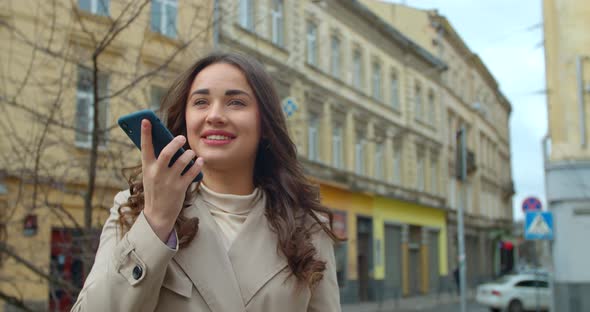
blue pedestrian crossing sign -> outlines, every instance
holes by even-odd
[[[551,212],[535,211],[531,211],[525,213],[524,236],[525,240],[553,240],[553,217]]]

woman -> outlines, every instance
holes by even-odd
[[[142,166],[129,178],[130,190],[117,194],[110,216],[103,229],[94,265],[72,311],[213,311],[218,312],[253,311],[340,311],[333,247],[333,242],[338,240],[331,230],[331,213],[319,203],[318,189],[307,182],[297,159],[295,146],[289,137],[277,94],[270,77],[257,61],[235,54],[213,54],[198,61],[174,83],[163,102],[168,127],[177,137],[163,150],[158,159],[154,157],[149,120],[142,120]],[[188,150],[169,168],[169,159],[181,146]],[[196,164],[182,176],[183,169],[197,154]],[[190,184],[200,171],[204,174],[203,182]]]

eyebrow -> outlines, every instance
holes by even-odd
[[[229,89],[231,90],[226,90],[225,94],[226,96],[243,95],[247,95],[245,96],[252,97],[246,92],[241,90],[235,89]],[[196,94],[207,95],[211,94],[209,89],[198,89],[191,93],[190,97]]]

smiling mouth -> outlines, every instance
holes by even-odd
[[[236,137],[232,137],[223,135],[208,135],[201,138],[202,140],[206,145],[213,146],[225,145],[231,143],[235,138]]]
[[[232,138],[228,136],[218,135],[208,135],[210,136],[206,136],[205,139],[210,140],[215,140],[222,141],[231,140]]]

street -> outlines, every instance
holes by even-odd
[[[398,304],[391,302],[389,302],[380,307],[376,304],[361,304],[343,305],[342,310],[344,312],[418,312],[460,312],[460,305],[456,298],[441,298],[442,300],[435,300],[431,297],[426,296],[421,298],[410,298]],[[488,307],[475,303],[474,301],[470,300],[467,305],[466,312],[482,312],[489,311]]]
[[[459,303],[454,303],[452,304],[440,305],[433,307],[423,309],[401,310],[399,311],[408,312],[412,311],[431,312],[460,312],[460,307]],[[486,312],[490,310],[486,307],[481,305],[474,302],[468,302],[466,312]],[[391,310],[394,311],[398,310]]]

